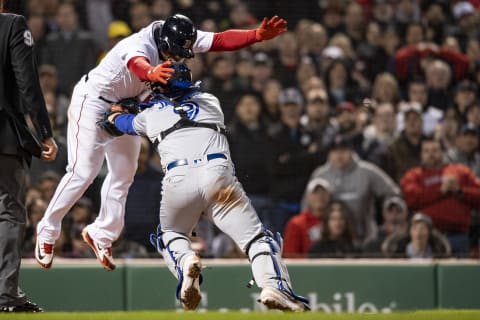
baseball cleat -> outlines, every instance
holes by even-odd
[[[113,271],[116,267],[113,261],[113,259],[111,247],[105,248],[101,247],[98,243],[93,240],[85,229],[82,232],[82,236],[84,240],[90,247],[94,252],[98,260],[106,270],[111,271]]]
[[[53,261],[54,251],[54,244],[50,244],[45,242],[41,240],[37,237],[36,241],[35,250],[35,259],[38,264],[43,268],[48,270],[51,266]]]
[[[272,309],[286,311],[297,311],[295,312],[305,311],[305,307],[303,303],[299,301],[294,299],[294,298],[278,289],[271,287],[266,287],[262,289],[260,296],[260,302],[265,305],[268,309]]]
[[[185,258],[183,270],[183,278],[180,295],[180,299],[185,310],[195,310],[198,306],[201,300],[200,281],[199,281],[201,273],[201,263],[200,258],[196,255],[192,255]]]

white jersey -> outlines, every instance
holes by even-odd
[[[230,159],[227,138],[222,134],[212,129],[206,128],[182,128],[171,133],[164,138],[159,145],[158,148],[162,162],[165,165],[172,161],[187,158],[198,158],[210,153],[225,153]],[[137,115],[133,123],[133,127],[138,132],[136,133],[147,136],[153,143],[161,132],[171,127],[182,118],[175,110],[174,105],[168,101],[161,101]],[[212,123],[218,124],[224,127],[224,116],[220,106],[219,100],[214,96],[208,93],[198,92],[189,99],[181,104],[182,108],[186,111],[189,119],[197,122]]]
[[[122,40],[113,47],[102,60],[99,65],[89,72],[87,84],[89,88],[89,92],[96,93],[106,99],[112,101],[117,101],[123,98],[140,96],[148,90],[144,82],[140,80],[127,68],[127,64],[130,59],[137,56],[141,56],[146,58],[153,67],[163,62],[159,56],[158,49],[154,39],[153,32],[155,26],[159,25],[163,26],[164,21],[156,21],[137,32]],[[195,53],[210,51],[213,40],[213,32],[197,31],[197,38],[192,48]]]

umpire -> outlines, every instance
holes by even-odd
[[[26,215],[23,200],[25,184],[25,176],[33,155],[47,161],[55,160],[57,147],[53,137],[45,104],[39,84],[37,68],[33,52],[33,39],[23,16],[12,14],[3,13],[0,0],[0,153],[0,312],[43,312],[42,308],[28,300],[18,286],[21,257],[21,250],[25,227]],[[25,117],[28,113],[38,134],[41,138],[41,142],[30,132]]]

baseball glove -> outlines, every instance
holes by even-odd
[[[135,98],[124,98],[115,103],[111,105],[110,109],[103,114],[101,119],[97,121],[97,126],[109,134],[114,137],[123,135],[124,133],[119,130],[115,125],[115,118],[122,114],[138,114],[139,110],[138,104],[138,100]]]
[[[136,97],[132,97],[130,98],[125,98],[120,100],[111,106],[111,110],[113,108],[126,113],[134,114],[138,114],[140,110],[138,106],[139,102]]]
[[[101,119],[97,121],[97,126],[101,129],[105,131],[110,135],[115,137],[123,135],[124,133],[119,130],[115,125],[115,118],[122,114],[126,114],[129,112],[120,111],[116,111],[112,109],[108,110],[103,114]]]

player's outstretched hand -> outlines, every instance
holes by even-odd
[[[173,68],[169,68],[170,64],[171,66],[171,62],[172,61],[168,60],[164,62],[163,63],[151,68],[148,72],[147,75],[147,79],[150,81],[155,82],[159,82],[163,84],[166,84],[168,79],[173,74],[175,70]]]
[[[269,40],[273,38],[286,31],[287,31],[287,21],[275,15],[275,16],[269,19],[265,17],[260,25],[257,29],[256,34],[256,39],[260,41],[263,40]]]

